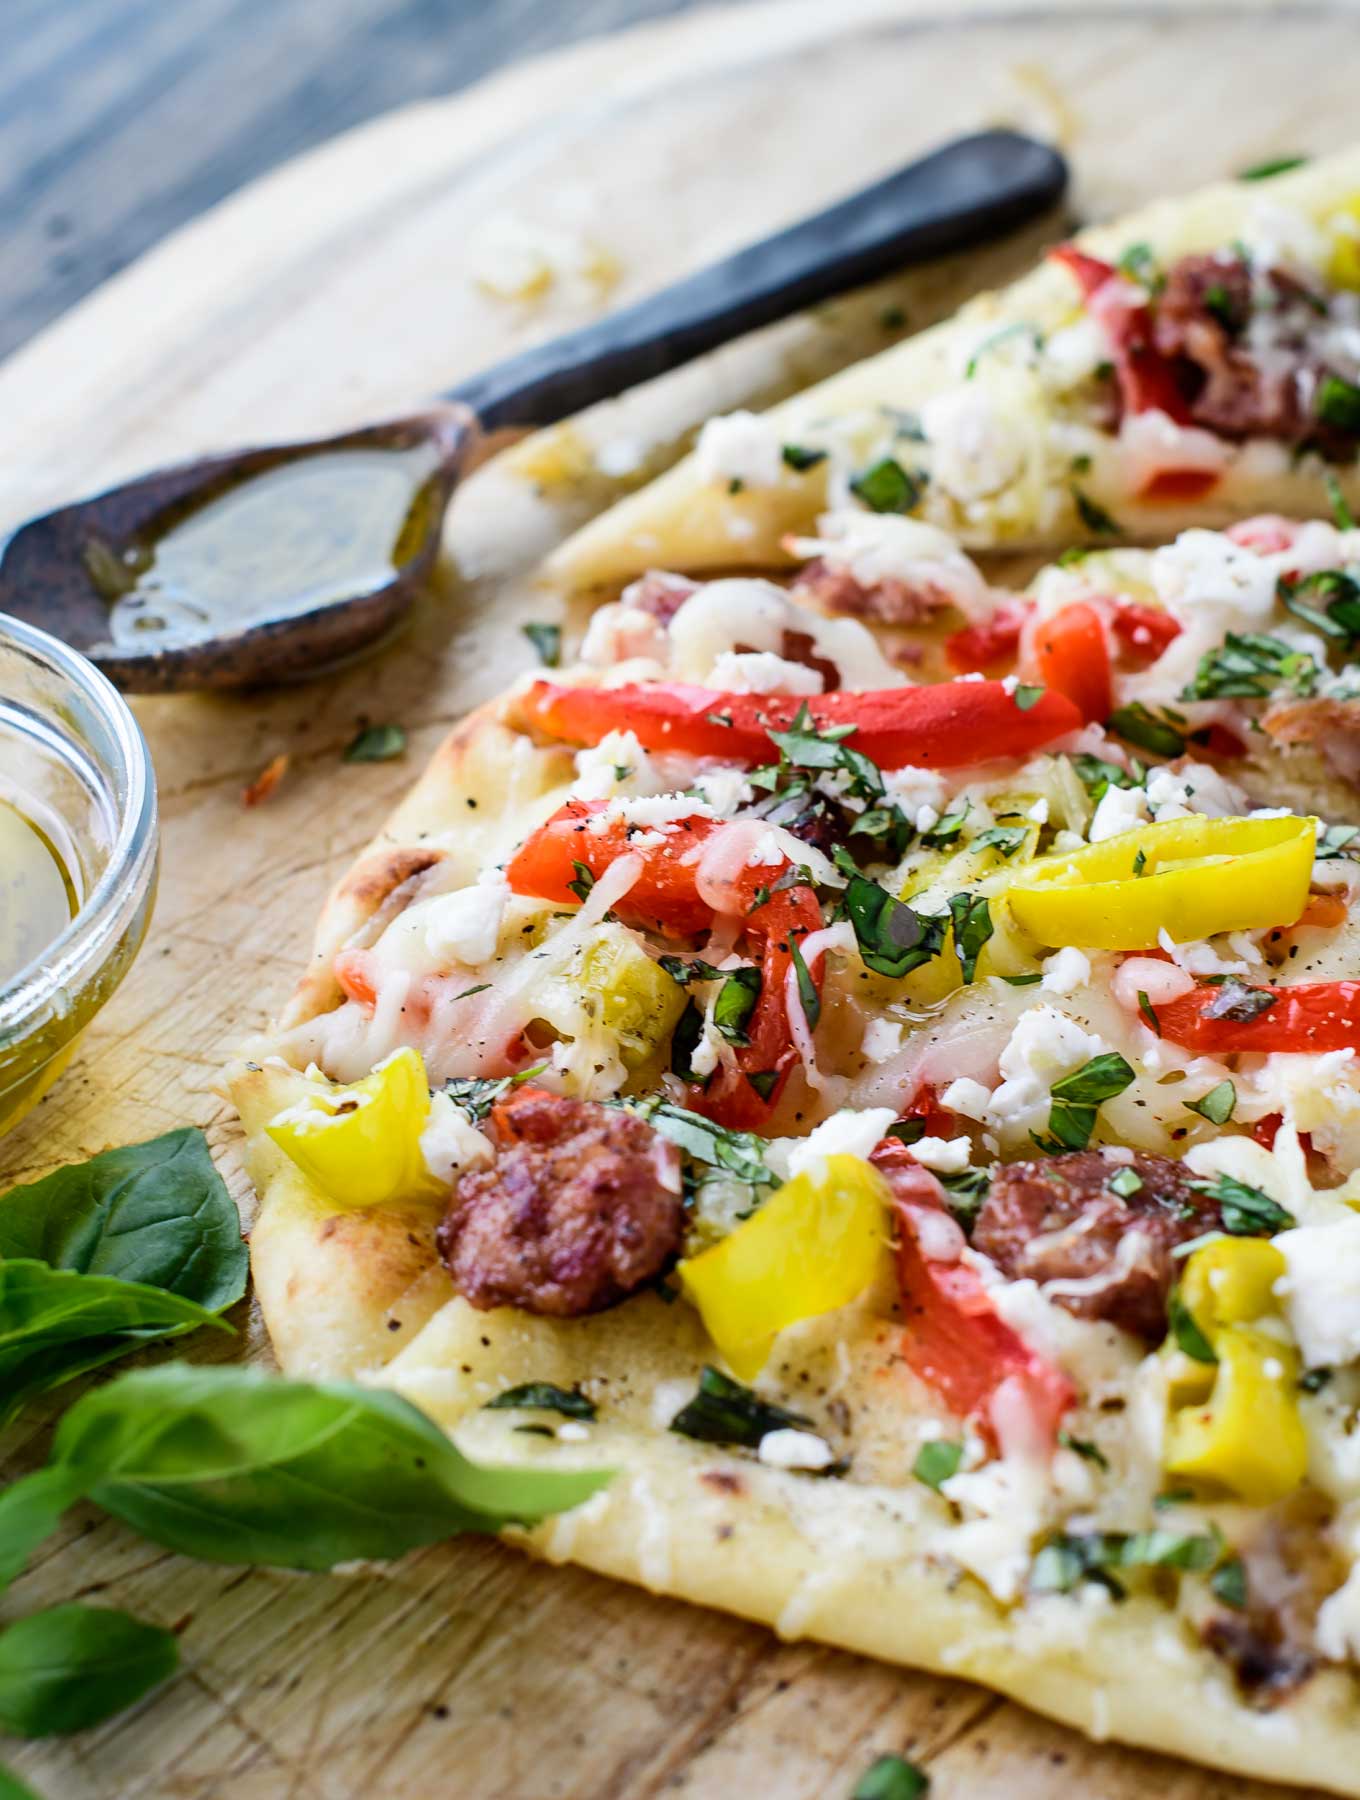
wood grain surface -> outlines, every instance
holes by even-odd
[[[284,169],[172,238],[0,368],[0,529],[44,504],[190,450],[327,429],[407,405],[498,354],[577,322],[604,300],[556,287],[534,307],[491,300],[467,279],[468,244],[487,219],[507,214],[589,232],[618,260],[623,301],[845,190],[954,130],[1003,120],[1060,135],[1074,160],[1080,210],[1107,214],[1159,189],[1180,189],[1276,152],[1333,148],[1353,132],[1354,13],[1308,8],[1030,10],[997,3],[938,22],[915,4],[767,0],[576,47],[443,101],[381,119]],[[185,1667],[168,1687],[130,1713],[76,1739],[0,1748],[46,1800],[371,1800],[457,1796],[844,1795],[878,1750],[903,1750],[929,1766],[938,1800],[1280,1798],[1282,1791],[1083,1741],[973,1687],[876,1665],[472,1541],[435,1547],[386,1569],[312,1577],[216,1569],[162,1553],[82,1507],[5,1599],[5,1616],[80,1596],[120,1605],[181,1631]],[[708,411],[788,387],[949,309],[965,289],[1022,267],[1041,233],[914,275],[743,344],[489,465],[457,497],[439,579],[402,638],[379,657],[329,680],[263,695],[138,701],[160,779],[165,865],[155,924],[137,967],[56,1090],[0,1149],[0,1186],[180,1122],[201,1122],[245,1207],[234,1126],[213,1088],[224,1053],[286,997],[325,889],[374,830],[449,724],[530,660],[519,624],[557,606],[533,585],[535,560],[577,518],[618,489],[592,460],[600,444],[635,444],[655,461]],[[339,754],[359,723],[389,721],[411,733],[406,762],[343,766]],[[6,1476],[41,1459],[56,1403],[35,1409],[0,1442]],[[275,754],[288,753],[288,777],[268,805],[245,811],[240,790]],[[192,1354],[268,1356],[248,1303],[229,1349],[193,1342]]]

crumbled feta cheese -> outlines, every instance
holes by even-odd
[[[1111,785],[1100,798],[1090,824],[1088,835],[1092,844],[1101,842],[1131,830],[1147,821],[1146,795],[1141,788],[1123,788]]]
[[[1218,532],[1193,528],[1183,532],[1170,544],[1157,549],[1151,560],[1151,579],[1158,596],[1176,617],[1185,623],[1199,612],[1208,611],[1217,627],[1255,630],[1275,612],[1277,572],[1272,560]]]
[[[909,1147],[912,1157],[923,1166],[937,1173],[959,1173],[968,1166],[971,1154],[971,1142],[965,1137],[950,1139],[925,1135]]]
[[[941,1104],[945,1109],[979,1121],[986,1117],[991,1098],[991,1090],[981,1082],[969,1077],[959,1077],[943,1090],[940,1096]]]
[[[755,794],[743,771],[727,769],[702,770],[695,778],[693,785],[716,815],[725,819],[730,818],[742,807],[751,803]]]
[[[835,1460],[834,1451],[826,1441],[814,1433],[793,1428],[780,1428],[766,1433],[761,1437],[757,1454],[761,1462],[778,1469],[818,1471],[825,1469]]]
[[[884,1061],[898,1053],[902,1047],[903,1027],[900,1023],[882,1018],[871,1018],[865,1027],[861,1043],[861,1051],[868,1062],[877,1063]]]
[[[788,1156],[788,1172],[790,1177],[815,1169],[826,1156],[846,1154],[866,1159],[898,1116],[891,1106],[858,1111],[852,1108],[841,1109],[819,1124],[808,1137],[798,1142]]]
[[[814,695],[823,692],[823,678],[816,670],[768,651],[737,652],[725,651],[714,662],[709,679],[714,689],[737,693]]]
[[[469,1122],[466,1116],[443,1091],[436,1091],[431,1097],[430,1113],[419,1141],[420,1153],[426,1169],[434,1179],[444,1185],[451,1186],[456,1175],[469,1168],[488,1165],[494,1158],[489,1140]]]
[[[466,968],[476,968],[490,961],[496,952],[501,927],[510,897],[509,884],[502,869],[484,870],[474,885],[432,900],[426,914],[425,939],[428,952],[439,962],[453,961]]]
[[[599,744],[579,750],[576,755],[577,778],[572,786],[573,797],[584,799],[608,798],[626,789],[634,795],[667,791],[667,785],[660,777],[651,759],[634,734],[628,730],[615,730],[606,734]]]
[[[1088,957],[1076,947],[1064,947],[1042,962],[1043,978],[1040,985],[1043,991],[1066,997],[1089,984],[1091,976],[1091,965]]]
[[[1250,972],[1250,966],[1245,959],[1224,959],[1207,940],[1178,945],[1163,927],[1158,934],[1159,946],[1184,973],[1199,977],[1233,975],[1243,976]]]
[[[779,481],[783,469],[782,444],[776,428],[767,420],[747,410],[738,411],[709,419],[702,428],[694,453],[696,466],[702,480],[712,482],[739,482],[752,487],[773,486]]]
[[[1052,1082],[1071,1073],[1109,1048],[1100,1037],[1091,1034],[1052,1006],[1042,1005],[1021,1016],[998,1062],[1003,1081],[991,1096],[986,1119],[1004,1133],[1018,1135],[1040,1128],[1046,1120]]]
[[[948,791],[943,777],[934,770],[908,765],[899,769],[882,772],[887,798],[899,806],[908,817],[913,817],[924,808],[932,809],[937,820],[946,803]]]
[[[1048,798],[1041,795],[1026,812],[1026,817],[1031,821],[1043,826],[1048,822],[1050,810]]]
[[[590,1434],[588,1426],[584,1422],[568,1420],[558,1425],[556,1429],[556,1436],[560,1441],[569,1442],[579,1442],[588,1441]]]
[[[608,830],[612,824],[621,822],[628,826],[644,828],[663,828],[680,820],[696,816],[713,817],[712,809],[704,802],[689,794],[673,793],[616,798],[604,811],[591,816],[588,828],[599,831]]]
[[[1192,814],[1216,817],[1241,815],[1246,801],[1242,793],[1211,766],[1187,761],[1176,772],[1163,765],[1151,771],[1147,783],[1147,803],[1153,817],[1159,822],[1188,816]]]
[[[917,809],[914,815],[913,823],[917,832],[923,834],[932,830],[938,823],[941,816],[933,805],[925,804]]]
[[[1289,1324],[1308,1366],[1341,1366],[1360,1358],[1360,1215],[1350,1215],[1333,1223],[1303,1226],[1281,1233],[1273,1241],[1286,1259],[1287,1274],[1276,1284]]]

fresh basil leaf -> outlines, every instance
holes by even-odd
[[[1229,632],[1221,647],[1202,656],[1192,682],[1183,690],[1182,698],[1193,701],[1228,698],[1266,698],[1282,686],[1303,697],[1314,693],[1320,672],[1315,658],[1270,635]]]
[[[1235,1610],[1246,1609],[1248,1595],[1246,1569],[1240,1557],[1234,1556],[1223,1561],[1210,1577],[1210,1588],[1215,1597],[1223,1604]]]
[[[791,934],[788,943],[791,961],[794,969],[798,995],[809,1032],[815,1031],[820,1020],[821,1004],[819,992],[805,961],[796,939]]]
[[[1291,1214],[1262,1191],[1227,1174],[1219,1174],[1211,1180],[1191,1182],[1191,1189],[1217,1202],[1220,1208],[1223,1230],[1231,1235],[1246,1236],[1271,1235],[1293,1227],[1296,1221]]]
[[[140,1144],[105,1151],[81,1164],[64,1166],[36,1182],[11,1189],[0,1202],[0,1259],[37,1259],[55,1268],[163,1288],[210,1311],[221,1311],[244,1294],[248,1262],[238,1212],[214,1166],[202,1131],[185,1127]]]
[[[758,1449],[761,1440],[767,1433],[784,1428],[803,1428],[812,1423],[807,1417],[761,1399],[750,1389],[709,1365],[702,1370],[696,1395],[670,1420],[669,1430],[696,1440]]]
[[[1021,335],[1028,336],[1036,351],[1042,349],[1044,341],[1043,334],[1032,324],[1026,321],[1013,321],[990,335],[979,344],[965,365],[964,378],[969,381],[974,377],[980,358],[1000,345]]]
[[[1271,990],[1251,987],[1235,975],[1228,975],[1222,982],[1216,995],[1205,1007],[1203,1016],[1208,1019],[1247,1022],[1257,1017],[1275,1005],[1277,997]]]
[[[908,513],[917,505],[921,496],[920,477],[909,474],[895,458],[885,456],[851,479],[850,490],[874,513]]]
[[[562,634],[560,624],[530,621],[521,627],[523,634],[528,638],[538,655],[541,664],[548,667],[556,667],[560,664]]]
[[[1107,1181],[1106,1188],[1121,1198],[1127,1199],[1142,1190],[1145,1185],[1143,1179],[1132,1166],[1124,1166],[1116,1171]]]
[[[1237,177],[1239,181],[1253,182],[1269,179],[1303,166],[1310,160],[1307,156],[1297,155],[1288,155],[1266,160],[1240,171]]]
[[[745,1046],[750,1042],[746,1028],[759,998],[762,985],[762,971],[755,967],[743,967],[728,973],[714,1003],[713,1022],[715,1029],[729,1042],[737,1046]]]
[[[726,972],[698,958],[686,958],[668,954],[658,957],[659,965],[682,987],[696,981],[723,980]]]
[[[1235,1110],[1236,1092],[1234,1083],[1229,1079],[1225,1079],[1195,1101],[1186,1102],[1187,1109],[1200,1115],[1213,1124],[1221,1126],[1230,1121]]]
[[[919,1800],[928,1792],[930,1781],[926,1773],[900,1755],[890,1752],[879,1756],[860,1777],[851,1796],[851,1800]]]
[[[32,1397],[124,1355],[150,1341],[177,1336],[206,1324],[231,1331],[218,1315],[163,1288],[54,1268],[33,1259],[0,1260],[0,1423],[8,1418]]]
[[[596,1419],[598,1411],[596,1404],[576,1388],[566,1389],[544,1382],[528,1382],[504,1391],[486,1404],[484,1410],[517,1409],[553,1411],[570,1418],[591,1421]]]
[[[0,1800],[42,1800],[35,1791],[23,1783],[10,1771],[0,1765]]]
[[[1018,684],[1011,694],[1017,709],[1024,712],[1033,708],[1043,696],[1046,690],[1042,685],[1028,684]]]
[[[970,1231],[989,1195],[992,1177],[991,1169],[970,1167],[961,1171],[941,1174],[937,1178],[945,1191],[950,1212],[966,1231]]]
[[[1030,1586],[1033,1591],[1067,1592],[1085,1580],[1109,1571],[1143,1567],[1164,1567],[1196,1572],[1213,1568],[1222,1557],[1223,1541],[1219,1533],[1187,1534],[1155,1529],[1136,1533],[1110,1532],[1053,1536],[1041,1550],[1031,1569]]]
[[[802,701],[787,729],[781,731],[769,730],[768,734],[786,762],[801,769],[830,769],[840,766],[840,744],[858,728],[853,724],[831,726],[821,731],[816,725],[806,701]]]
[[[777,1068],[759,1071],[744,1071],[745,1078],[762,1100],[768,1101],[779,1079],[780,1072]]]
[[[395,1393],[348,1383],[292,1381],[243,1367],[168,1364],[123,1375],[84,1394],[61,1418],[45,1474],[78,1477],[83,1495],[157,1544],[207,1561],[318,1570],[356,1559],[389,1558],[461,1531],[496,1532],[509,1522],[529,1524],[585,1501],[609,1479],[606,1473],[487,1467],[471,1462],[432,1421]],[[0,1528],[11,1515],[0,1507]]]
[[[1093,802],[1098,802],[1110,787],[1129,788],[1141,785],[1141,777],[1144,772],[1132,773],[1121,766],[1087,753],[1079,753],[1069,758],[1074,769]]]
[[[1135,1071],[1121,1055],[1110,1051],[1097,1057],[1052,1085],[1049,1130],[1052,1143],[1059,1150],[1084,1150],[1089,1143],[1100,1105],[1122,1092],[1135,1078]],[[1047,1141],[1037,1140],[1045,1150],[1052,1148]]]
[[[1110,730],[1156,755],[1175,758],[1185,752],[1185,737],[1170,724],[1155,715],[1140,701],[1115,709],[1107,723]]]
[[[582,904],[586,901],[595,883],[595,877],[589,867],[580,861],[573,860],[572,864],[575,878],[566,884],[570,892],[574,894]]]
[[[931,829],[923,834],[921,841],[924,846],[937,849],[946,848],[956,843],[961,835],[962,828],[971,810],[971,802],[965,799],[962,806],[943,815]]]
[[[1294,581],[1281,577],[1277,583],[1277,595],[1286,609],[1333,640],[1349,643],[1360,637],[1360,584],[1347,572],[1338,569],[1313,572]]]
[[[969,849],[995,848],[1003,858],[1010,858],[1025,845],[1030,835],[1026,826],[996,825],[976,835],[970,842]]]
[[[0,1490],[0,1590],[8,1585],[23,1569],[32,1553],[57,1529],[63,1515],[85,1492],[86,1481],[82,1472],[66,1468],[43,1467]]]
[[[919,915],[910,906],[895,899],[886,888],[856,873],[851,875],[844,895],[844,908],[854,930],[860,955],[867,968],[893,979],[900,979],[941,953],[948,927],[945,918]]]
[[[1339,531],[1348,531],[1355,528],[1355,519],[1336,475],[1329,469],[1324,475],[1324,482],[1334,523]]]
[[[362,728],[342,751],[342,760],[348,763],[383,762],[400,758],[407,749],[407,735],[403,727],[395,723]]]
[[[950,897],[948,907],[954,930],[954,940],[963,982],[968,985],[975,979],[977,962],[982,949],[993,934],[994,929],[986,896],[961,892]]]
[[[766,1140],[753,1133],[728,1129],[698,1114],[665,1101],[652,1100],[628,1107],[686,1154],[705,1164],[723,1169],[752,1185],[775,1185],[775,1178],[763,1161],[768,1147]]]
[[[784,444],[781,454],[784,464],[796,471],[801,472],[808,470],[826,460],[828,454],[826,450],[792,444]]]
[[[1065,1430],[1061,1428],[1057,1434],[1058,1443],[1073,1452],[1081,1458],[1107,1472],[1110,1467],[1108,1459],[1098,1445],[1091,1441],[1077,1438]]]
[[[1314,398],[1314,413],[1320,422],[1349,435],[1360,435],[1360,387],[1334,374],[1327,374],[1320,382]]]
[[[1096,502],[1079,487],[1074,484],[1071,490],[1078,517],[1089,532],[1105,535],[1120,535],[1122,528],[1112,515]]]
[[[922,1444],[913,1463],[912,1472],[915,1478],[938,1492],[942,1483],[958,1472],[963,1460],[964,1448],[962,1442],[943,1439],[931,1439]]]
[[[1179,1290],[1173,1290],[1168,1301],[1169,1330],[1178,1348],[1193,1360],[1207,1364],[1216,1364],[1218,1359],[1213,1347],[1180,1296]]]
[[[1137,990],[1137,1001],[1140,1012],[1155,1035],[1160,1038],[1162,1034],[1159,1017],[1154,1008],[1146,991]]]
[[[0,1630],[0,1728],[25,1737],[41,1737],[85,1730],[125,1709],[170,1676],[179,1664],[178,1642],[172,1633],[116,1610],[68,1604],[35,1613]]]

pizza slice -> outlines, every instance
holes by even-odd
[[[1090,721],[1081,691],[977,671],[916,684],[858,619],[823,615],[766,580],[650,576],[595,616],[576,664],[521,686],[461,724],[324,909],[309,970],[284,1015],[230,1072],[261,1207],[251,1242],[256,1291],[285,1370],[355,1377],[400,1390],[483,1459],[613,1470],[606,1490],[526,1539],[536,1552],[878,1657],[975,1679],[1088,1732],[1315,1789],[1360,1795],[1351,1748],[1360,1716],[1360,1213],[1360,998],[1352,843],[1277,805],[1272,782],[1210,741],[1163,758]],[[969,587],[983,626],[996,612],[959,552],[937,545],[936,573]]]
[[[819,512],[905,515],[946,530],[972,549],[1060,547],[1070,543],[1163,538],[1188,525],[1220,525],[1267,509],[1306,516],[1325,502],[1324,483],[1334,481],[1353,505],[1360,501],[1360,151],[1352,150],[1263,179],[1221,184],[1084,232],[1011,287],[978,297],[948,320],[758,416],[741,412],[708,422],[692,456],[570,537],[548,564],[555,580],[574,589],[617,585],[654,566],[690,571],[775,566],[789,559],[788,536],[809,535]]]

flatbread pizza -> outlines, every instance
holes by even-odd
[[[1360,498],[1360,149],[1260,179],[1223,183],[1081,233],[1013,286],[972,299],[957,315],[759,415],[743,412],[708,421],[691,456],[587,525],[560,548],[549,566],[561,585],[583,589],[616,586],[655,566],[691,572],[778,565],[798,557],[786,540],[809,535],[816,517],[858,503],[945,529],[968,548],[1060,548],[1072,542],[1159,541],[1190,525],[1218,526],[1266,510],[1306,516],[1318,509],[1329,476],[1354,506]]]
[[[251,1239],[256,1288],[280,1363],[291,1374],[356,1377],[400,1390],[482,1458],[614,1470],[600,1495],[531,1535],[537,1552],[889,1660],[973,1678],[1087,1732],[1286,1782],[1357,1795],[1360,1505],[1360,1088],[1354,794],[1340,774],[1282,806],[1282,776],[1309,747],[1250,755],[1278,703],[1344,700],[1353,535],[1343,526],[1268,524],[1132,557],[1065,561],[1022,594],[999,595],[937,526],[863,513],[916,534],[909,625],[893,640],[826,604],[818,582],[649,574],[594,616],[575,663],[524,682],[462,723],[324,908],[312,961],[286,1011],[230,1071],[261,1209]],[[1278,639],[1264,688],[1183,698],[1231,635]],[[1232,567],[1261,599],[1247,633],[1219,590]]]

